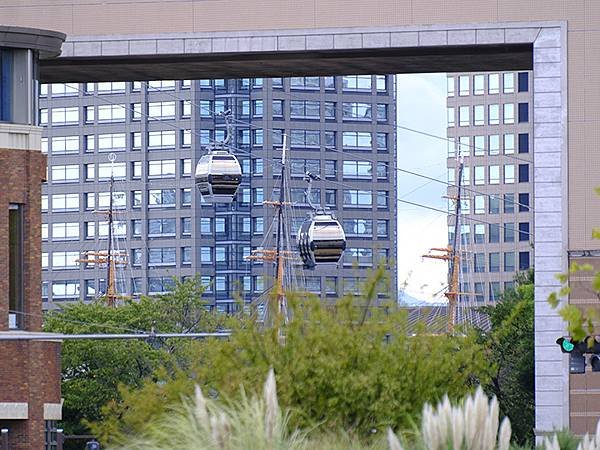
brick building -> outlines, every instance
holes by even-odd
[[[0,184],[2,191],[0,198],[0,311],[0,352],[2,359],[0,366],[0,419],[1,439],[8,442],[8,448],[15,450],[57,448],[52,431],[56,420],[61,418],[60,377],[60,341],[51,338],[32,340],[33,335],[39,338],[42,324],[41,279],[41,184],[46,176],[46,158],[41,152],[41,130],[37,125],[37,66],[39,58],[47,58],[56,56],[65,37],[62,33],[33,29],[0,26]]]

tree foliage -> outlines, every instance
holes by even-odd
[[[504,292],[496,305],[483,308],[491,321],[491,332],[485,335],[483,341],[488,349],[494,373],[486,388],[489,394],[497,395],[502,413],[510,418],[515,441],[521,444],[534,442],[533,428],[535,424],[534,401],[534,294],[533,271],[517,275],[515,287]]]
[[[164,373],[173,372],[188,366],[190,359],[188,353],[191,345],[189,341],[172,339],[164,341],[126,340],[68,340],[63,343],[62,354],[62,365],[63,427],[68,434],[89,432],[86,423],[101,420],[100,406],[120,399],[119,387],[140,388],[146,378],[156,379],[156,371],[160,368]],[[89,304],[79,303],[65,306],[62,310],[52,311],[45,316],[44,331],[71,334],[105,334],[147,332],[153,329],[158,332],[189,332],[214,330],[218,325],[217,319],[207,312],[201,297],[202,288],[197,278],[181,282],[177,281],[174,290],[167,294],[155,297],[144,297],[139,301],[128,301],[116,308],[110,308],[101,300]]]
[[[260,391],[267,372],[273,367],[278,380],[281,407],[291,410],[290,426],[306,429],[318,425],[328,429],[344,429],[363,437],[391,426],[396,429],[409,427],[419,415],[424,402],[436,402],[446,394],[451,398],[460,398],[476,384],[487,381],[490,368],[481,346],[476,343],[474,336],[437,336],[428,334],[423,327],[410,328],[404,313],[394,307],[365,309],[376,297],[384,272],[380,271],[365,285],[362,297],[345,297],[337,301],[335,307],[327,307],[317,300],[298,295],[289,295],[289,305],[293,314],[292,320],[284,327],[284,343],[276,327],[263,329],[254,317],[240,318],[233,323],[231,339],[224,340],[213,339],[197,343],[193,351],[193,366],[159,383],[149,379],[141,389],[129,389],[121,402],[114,402],[103,409],[104,420],[94,425],[94,430],[113,442],[141,430],[169,408],[168,404],[192,393],[194,384],[200,385],[203,391],[226,402],[240,397],[240,385],[247,392],[255,394]]]

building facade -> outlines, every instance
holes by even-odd
[[[60,387],[60,341],[48,334],[40,335],[42,327],[42,304],[40,295],[41,221],[40,208],[41,186],[45,176],[46,158],[41,152],[41,130],[37,125],[37,68],[40,57],[53,57],[58,54],[65,34],[35,29],[0,26],[0,168],[0,183],[2,190],[0,197],[0,329],[0,352],[2,356],[0,373],[0,447],[18,450],[56,448],[56,421],[61,419],[62,409]]]
[[[530,84],[530,72],[461,73],[448,74],[447,82],[448,132],[449,143],[447,164],[449,184],[456,185],[459,163],[463,163],[461,202],[458,243],[461,252],[460,301],[464,304],[478,305],[495,302],[500,292],[511,286],[517,273],[529,269],[533,264],[533,119],[530,115],[533,96]],[[449,242],[454,242],[456,215],[452,214],[448,216]],[[454,212],[454,199],[457,194],[457,188],[449,186],[449,211]]]
[[[289,137],[290,201],[295,212],[288,223],[291,239],[310,210],[305,197],[306,171],[321,178],[313,183],[312,199],[333,211],[346,231],[347,248],[340,264],[305,272],[301,278],[305,288],[326,300],[357,289],[367,270],[384,260],[391,265],[396,258],[396,192],[395,95],[394,76],[360,76],[233,79],[65,84],[42,85],[40,101],[40,121],[45,127],[41,146],[48,155],[48,180],[42,195],[42,263],[43,271],[42,296],[47,309],[65,301],[94,299],[106,291],[106,267],[78,262],[82,255],[107,248],[110,177],[114,174],[113,199],[115,218],[113,248],[128,261],[118,272],[117,290],[123,297],[163,293],[172,287],[173,279],[199,275],[206,288],[206,300],[219,311],[232,312],[238,308],[237,297],[249,302],[268,288],[273,276],[273,265],[243,259],[274,233],[270,226],[274,211],[262,202],[277,198],[284,133]],[[211,142],[223,140],[227,129],[221,112],[232,110],[234,129],[232,147],[242,166],[243,178],[234,203],[205,203],[194,187],[194,166]],[[394,276],[390,292],[396,292]]]

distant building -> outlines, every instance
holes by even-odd
[[[343,225],[349,244],[339,265],[304,272],[305,288],[326,300],[356,290],[367,271],[381,260],[396,261],[396,192],[395,95],[394,76],[358,76],[223,80],[127,82],[44,85],[40,95],[40,118],[44,127],[43,147],[49,156],[48,182],[43,191],[43,300],[47,309],[63,301],[88,300],[101,296],[106,290],[106,268],[81,264],[76,260],[86,251],[106,249],[108,226],[101,212],[109,207],[109,177],[114,170],[114,206],[118,211],[114,248],[128,255],[129,265],[119,272],[118,292],[126,296],[163,293],[171,288],[173,275],[179,279],[199,274],[207,289],[206,300],[219,311],[231,312],[237,309],[236,296],[248,302],[270,287],[273,266],[243,260],[264,241],[274,211],[262,203],[272,198],[278,184],[283,133],[290,137],[289,167],[291,174],[290,199],[298,213],[288,224],[293,235],[309,210],[305,197],[305,172],[311,172],[322,179],[314,182],[314,199],[331,209]],[[214,205],[203,203],[194,186],[194,166],[211,141],[224,139],[226,125],[218,113],[231,108],[235,119],[234,152],[242,164],[243,178],[235,203]],[[113,166],[108,160],[109,153],[117,155]],[[390,292],[397,291],[394,274]]]
[[[452,140],[448,146],[448,181],[455,185],[456,169],[459,157],[463,159],[464,165],[462,181],[462,210],[459,233],[461,256],[461,302],[473,304],[492,303],[498,299],[498,293],[511,286],[517,272],[529,269],[533,262],[533,143],[532,93],[530,72],[503,72],[499,73],[470,73],[448,74],[448,137]],[[448,215],[449,241],[453,241],[455,215]],[[456,196],[456,189],[451,187],[447,190],[450,197]]]

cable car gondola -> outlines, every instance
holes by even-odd
[[[314,206],[311,200],[311,181],[319,178],[309,173],[305,177],[309,184],[306,195],[309,205],[313,208],[313,212],[309,218],[302,224],[298,232],[297,241],[299,252],[305,268],[312,269],[318,264],[334,264],[338,263],[346,247],[346,240],[344,231],[338,220],[332,215],[325,212],[323,208]]]
[[[329,214],[322,213],[313,215],[302,224],[298,233],[298,246],[301,258],[305,268],[312,269],[318,264],[334,264],[338,263],[346,247],[346,243],[345,234],[342,227],[335,217]]]
[[[237,158],[227,150],[227,145],[230,143],[232,135],[231,116],[231,111],[226,111],[224,114],[227,126],[227,135],[224,141],[219,143],[208,148],[208,153],[202,156],[197,164],[195,174],[195,182],[197,187],[205,201],[213,203],[228,203],[232,202],[234,198],[241,181],[242,174],[241,167]]]

